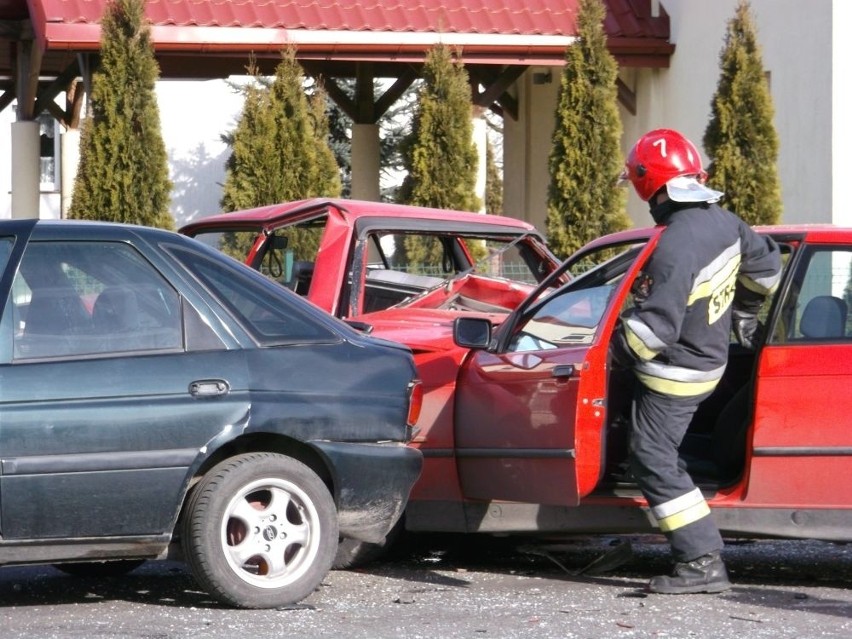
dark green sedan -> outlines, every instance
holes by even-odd
[[[0,323],[0,564],[51,563],[70,573],[122,573],[149,559],[183,557],[202,586],[224,604],[245,607],[276,607],[301,600],[317,587],[332,564],[340,539],[380,542],[396,523],[421,468],[421,453],[408,446],[422,394],[408,349],[362,334],[234,260],[191,239],[169,232],[136,226],[86,222],[18,220],[0,222],[0,294],[4,301]]]

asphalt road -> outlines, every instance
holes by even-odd
[[[719,595],[666,596],[646,594],[643,588],[649,577],[668,570],[667,548],[658,537],[592,538],[548,543],[440,536],[417,538],[415,549],[392,561],[381,562],[360,570],[331,572],[320,589],[301,604],[285,610],[251,611],[222,608],[201,592],[181,564],[151,561],[125,577],[99,580],[66,576],[50,567],[7,567],[0,570],[0,638],[77,639],[136,638],[140,639],[333,638],[395,639],[494,638],[627,638],[694,637],[752,639],[852,637],[852,545],[807,541],[730,542],[724,553],[735,588]],[[616,546],[627,562],[603,574],[579,573]]]

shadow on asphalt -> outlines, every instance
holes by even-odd
[[[93,578],[67,575],[49,566],[27,567],[3,567],[0,571],[0,599],[4,607],[13,606],[21,607],[30,606],[93,603],[101,600],[110,601],[124,601],[148,605],[207,608],[222,607],[200,589],[183,564],[168,562],[149,562],[124,576]]]
[[[530,575],[585,584],[610,586],[624,591],[619,597],[666,596],[651,595],[645,591],[646,582],[654,575],[668,573],[671,569],[669,549],[664,537],[657,535],[625,536],[589,536],[551,540],[506,538],[470,535],[412,535],[394,557],[362,569],[369,572],[399,579],[456,585],[454,574],[474,570],[488,573]],[[750,540],[728,539],[723,554],[734,588],[718,596],[734,601],[769,607],[811,609],[815,612],[852,618],[852,603],[828,597],[817,599],[798,590],[802,588],[834,588],[846,590],[852,588],[852,544],[806,540]],[[615,554],[621,555],[611,568],[604,559]],[[602,563],[607,567],[601,574],[590,570]],[[614,549],[627,545],[629,553],[614,553]]]
[[[670,571],[669,548],[661,536],[560,538],[555,540],[504,538],[470,535],[409,535],[386,560],[361,567],[355,571],[419,585],[425,589],[465,589],[472,583],[468,572],[531,576],[547,579],[608,586],[620,591],[617,597],[666,597],[646,593],[643,588],[651,576]],[[842,617],[852,617],[852,602],[802,593],[800,588],[852,588],[852,545],[826,542],[774,540],[750,541],[729,540],[723,553],[734,587],[718,596],[725,600],[773,609],[798,609]],[[71,577],[49,566],[29,567],[4,567],[0,572],[0,599],[4,606],[28,606],[91,603],[99,601],[123,601],[153,606],[211,608],[223,607],[201,590],[182,562],[148,562],[125,576],[109,578]],[[583,574],[583,570],[620,545],[628,542],[632,551],[624,562],[600,574]]]

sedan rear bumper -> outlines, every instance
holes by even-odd
[[[317,441],[311,442],[327,459],[329,468],[332,469],[341,536],[373,543],[380,543],[390,531],[401,515],[407,503],[410,492],[421,471],[422,457],[420,451],[400,443],[368,444]]]

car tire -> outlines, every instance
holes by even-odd
[[[105,578],[122,576],[132,571],[142,565],[146,560],[112,560],[93,562],[79,562],[71,563],[53,564],[53,567],[62,572],[75,577],[92,578]]]
[[[182,532],[183,548],[187,563],[199,584],[220,602],[242,608],[271,608],[291,605],[303,599],[317,588],[329,570],[337,548],[338,526],[336,508],[328,488],[310,468],[295,459],[272,453],[251,453],[234,457],[219,464],[206,474],[194,489],[189,501]]]

